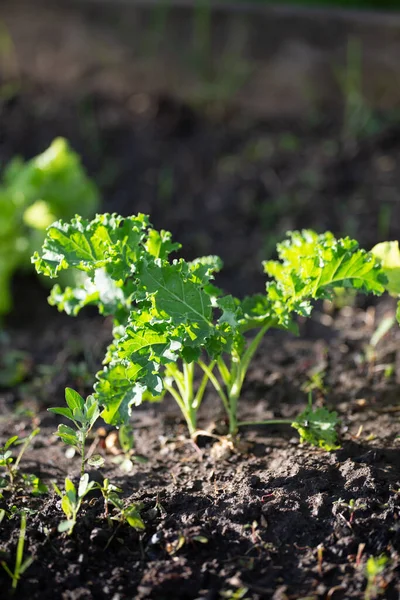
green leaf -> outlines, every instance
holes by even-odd
[[[101,415],[106,422],[113,425],[118,426],[128,422],[130,417],[132,405],[140,405],[142,399],[142,395],[146,388],[144,385],[133,383],[139,372],[142,368],[140,365],[131,365],[127,367],[122,364],[106,366],[103,371],[99,372],[96,376],[98,381],[95,385],[95,390],[96,396],[100,404],[105,407]],[[160,390],[162,388],[160,380]]]
[[[301,442],[307,442],[314,446],[322,448],[328,451],[334,450],[339,448],[337,438],[336,427],[339,421],[336,412],[332,412],[325,408],[316,408],[314,410],[310,403],[307,408],[299,415],[292,425],[299,433]]]
[[[149,229],[148,238],[145,244],[145,247],[149,254],[156,258],[166,259],[169,254],[180,249],[182,244],[176,243],[171,242],[171,233],[167,231],[163,230],[159,232],[153,229]]]
[[[134,448],[134,435],[132,427],[129,425],[122,425],[119,430],[118,435],[120,445],[123,452],[127,453]]]
[[[100,409],[98,401],[93,395],[89,395],[86,401],[85,408],[85,414],[86,424],[91,428],[97,420],[100,415]]]
[[[70,520],[65,520],[60,522],[57,528],[60,533],[66,532],[70,532],[74,527],[76,523],[76,521],[72,519],[68,519]]]
[[[124,513],[125,517],[129,525],[133,528],[140,531],[145,530],[145,525],[136,506],[125,508]]]
[[[311,310],[310,300],[330,297],[336,287],[349,287],[365,293],[383,294],[387,280],[379,262],[374,255],[358,248],[357,241],[346,238],[337,240],[330,232],[320,235],[310,230],[299,232],[290,232],[288,239],[277,246],[280,261],[268,261],[264,263],[264,270],[274,280],[267,284],[267,294],[274,307],[274,313],[280,323],[287,325],[290,321],[290,314],[294,311],[301,315],[308,316]]]
[[[153,295],[154,304],[157,311],[160,315],[168,316],[175,325],[184,324],[189,329],[197,345],[202,343],[212,332],[213,328],[212,320],[212,307],[210,298],[203,290],[201,285],[190,280],[190,273],[186,272],[187,267],[182,260],[172,265],[151,263],[141,266],[139,273],[140,285],[147,293]]]
[[[37,252],[32,259],[36,267],[37,271],[51,277],[57,276],[60,271],[72,267],[87,273],[93,278],[97,270],[106,268],[110,277],[116,281],[127,278],[135,269],[135,265],[145,251],[143,245],[149,223],[145,214],[127,218],[106,214],[98,215],[92,221],[88,221],[78,216],[69,222],[57,221],[48,230],[41,257]]]
[[[64,513],[67,517],[69,520],[73,515],[73,508],[75,504],[76,499],[71,500],[71,499],[68,494],[66,494],[62,496],[61,505],[61,507]],[[72,492],[69,493],[72,494]]]
[[[55,408],[49,408],[47,409],[49,412],[63,416],[73,421],[73,415],[70,409],[61,407],[57,407]]]
[[[188,263],[189,268],[197,283],[201,283],[208,285],[210,279],[213,279],[213,274],[219,272],[223,266],[222,260],[217,255],[206,255],[208,256],[199,257]],[[218,288],[214,288],[211,293],[211,285],[210,288],[210,295],[220,295]]]
[[[381,262],[382,269],[387,278],[386,288],[389,293],[395,296],[400,296],[400,258],[399,241],[392,241],[390,242],[383,242],[378,244],[372,248],[371,253],[378,258]]]
[[[66,387],[65,392],[65,399],[68,406],[73,414],[76,409],[81,412],[83,412],[85,404],[85,401],[80,394],[71,388]]]
[[[76,489],[74,484],[67,476],[65,479],[65,488],[66,492],[71,492],[76,493]]]
[[[93,481],[89,481],[89,475],[90,474],[86,473],[80,478],[78,489],[78,496],[79,498],[83,498],[90,490],[94,485],[96,483]]]
[[[222,314],[219,320],[219,323],[227,323],[230,327],[233,332],[238,328],[240,311],[239,303],[236,299],[229,295],[218,299],[216,303],[218,308],[222,310]]]
[[[15,443],[18,439],[18,435],[16,435],[11,437],[6,441],[6,442],[4,446],[4,450],[6,450]]]
[[[55,435],[59,436],[63,442],[74,447],[78,450],[79,443],[79,439],[75,431],[70,427],[64,424],[60,424]]]

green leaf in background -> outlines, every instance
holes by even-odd
[[[0,187],[0,315],[9,311],[13,305],[10,290],[10,284],[13,273],[18,269],[30,269],[30,258],[33,252],[41,247],[45,236],[45,230],[56,219],[69,219],[79,212],[82,216],[92,217],[99,205],[99,195],[94,183],[86,176],[79,157],[69,146],[65,139],[57,138],[45,152],[26,162],[19,158],[14,159],[5,169]]]
[[[395,296],[400,296],[400,258],[399,241],[392,241],[390,242],[383,242],[376,245],[372,248],[371,253],[381,261],[381,267],[387,278],[386,288],[389,293]]]

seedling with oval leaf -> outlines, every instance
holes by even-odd
[[[82,504],[84,498],[92,489],[96,485],[96,481],[89,481],[89,476],[86,472],[80,479],[78,489],[68,477],[65,480],[65,490],[63,493],[54,482],[53,485],[55,491],[61,499],[61,507],[67,518],[59,524],[58,531],[62,532],[66,532],[71,535],[76,524],[77,520],[77,516]]]
[[[59,425],[56,433],[64,443],[73,447],[81,455],[81,477],[84,476],[86,459],[85,454],[85,444],[88,435],[100,414],[100,408],[97,399],[93,396],[89,396],[85,401],[79,393],[70,388],[66,388],[65,396],[67,407],[48,408],[50,412],[63,416],[71,421],[75,425],[76,431],[72,428],[64,424]],[[88,459],[90,463],[97,467],[103,463],[103,458],[97,455]]]

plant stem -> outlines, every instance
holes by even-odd
[[[202,360],[198,360],[198,363],[211,382],[221,399],[227,413],[229,414],[229,403],[228,398],[223,389],[220,383],[210,368],[210,366],[206,365]]]
[[[80,430],[81,436],[81,477],[83,477],[85,473],[85,445],[87,432],[84,428]]]

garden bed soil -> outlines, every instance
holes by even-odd
[[[187,440],[185,427],[172,401],[135,408],[133,420],[138,458],[130,474],[123,473],[105,450],[104,430],[96,448],[106,455],[105,467],[89,473],[101,480],[104,475],[123,489],[127,500],[143,503],[144,532],[140,533],[126,525],[110,527],[104,518],[102,499],[94,494],[84,506],[72,537],[56,532],[63,513],[55,493],[32,499],[23,489],[1,501],[2,507],[28,508],[25,553],[35,559],[18,584],[15,598],[82,600],[137,600],[248,598],[253,600],[399,598],[399,550],[400,466],[398,432],[398,405],[400,374],[399,333],[394,326],[374,350],[368,344],[381,319],[395,312],[395,303],[388,298],[370,303],[361,298],[344,308],[327,303],[317,307],[310,322],[300,323],[300,338],[277,331],[265,338],[243,389],[241,412],[244,419],[296,416],[304,407],[312,369],[321,372],[322,382],[314,392],[315,402],[339,411],[341,448],[329,453],[300,444],[295,430],[283,426],[247,428],[233,449],[204,436],[197,447]],[[17,152],[32,157],[58,135],[67,135],[104,191],[104,209],[128,214],[149,212],[156,227],[168,228],[183,245],[187,258],[209,253],[220,254],[227,266],[216,282],[237,295],[264,290],[260,261],[273,255],[273,247],[289,228],[309,227],[354,235],[367,248],[382,239],[398,239],[400,219],[399,126],[384,119],[370,136],[350,137],[334,120],[315,123],[256,123],[238,113],[214,120],[166,98],[142,98],[138,109],[94,96],[76,102],[38,89],[3,102],[0,114],[0,157],[3,164]],[[111,334],[111,324],[88,311],[78,319],[68,318],[46,304],[46,293],[33,276],[19,276],[15,282],[15,311],[7,318],[1,343],[3,368],[14,350],[22,352],[20,382],[2,387],[1,439],[42,428],[21,461],[21,471],[38,474],[45,483],[79,477],[79,458],[67,458],[62,444],[52,435],[60,419],[44,410],[49,406],[62,406],[65,385],[88,394]],[[0,545],[3,560],[13,567],[20,522],[18,514],[1,522]],[[225,424],[216,398],[210,390],[200,414],[200,426],[222,435]],[[384,569],[367,592],[366,560],[384,554],[389,559]],[[9,576],[1,569],[0,584],[3,590],[10,590]]]

